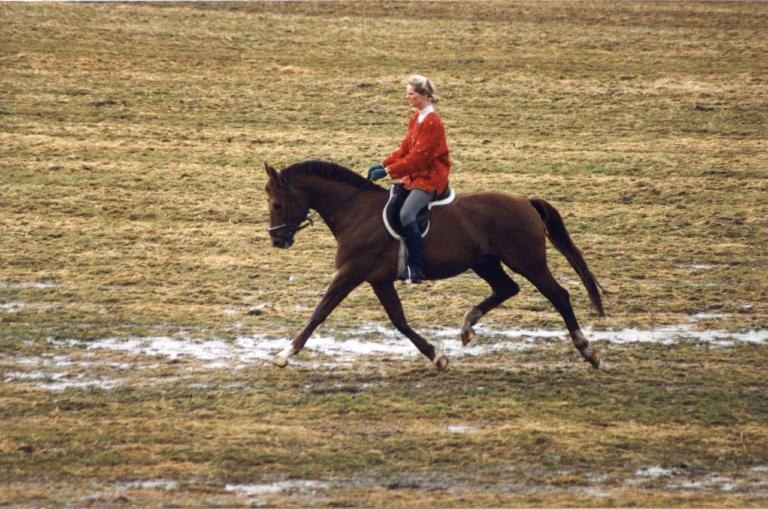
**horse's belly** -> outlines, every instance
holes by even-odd
[[[429,234],[424,238],[425,258],[425,269],[431,276],[434,272],[435,277],[452,277],[465,271],[477,263],[482,256],[483,249],[476,244],[473,238],[466,233],[460,222],[455,222],[451,227],[449,221],[441,220],[432,222]]]

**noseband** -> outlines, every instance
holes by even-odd
[[[296,222],[288,222],[268,228],[267,230],[270,234],[275,231],[283,229],[287,229],[286,237],[292,240],[292,239],[296,232],[309,226],[313,225],[313,221],[310,215],[310,211],[308,210],[304,217]],[[299,202],[287,182],[283,182],[283,186],[294,203],[298,205]]]
[[[298,222],[294,222],[284,223],[277,226],[271,227],[267,229],[268,233],[282,229],[287,229],[287,234],[290,238],[298,231],[314,224],[313,220],[309,213],[302,219]]]

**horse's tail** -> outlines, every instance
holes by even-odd
[[[579,276],[587,291],[592,305],[600,316],[605,316],[600,293],[601,286],[590,270],[581,252],[573,242],[558,211],[553,206],[543,199],[531,199],[530,202],[537,211],[545,224],[547,236],[554,246],[568,261]]]

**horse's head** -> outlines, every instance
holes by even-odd
[[[270,217],[270,227],[268,231],[274,247],[283,248],[290,248],[294,241],[294,236],[297,231],[311,224],[311,220],[308,218],[309,208],[306,198],[303,194],[291,189],[290,185],[284,181],[273,167],[265,163],[265,168],[269,178],[265,190],[268,196],[268,206]]]

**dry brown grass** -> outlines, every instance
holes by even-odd
[[[17,303],[0,314],[0,374],[33,372],[19,358],[46,355],[88,361],[84,347],[49,340],[162,335],[227,339],[256,333],[290,337],[300,328],[331,278],[335,243],[323,226],[302,231],[290,252],[271,250],[266,233],[263,162],[279,167],[305,159],[328,158],[359,171],[397,146],[408,114],[401,87],[407,74],[420,71],[436,80],[454,163],[453,186],[463,192],[491,189],[545,198],[556,205],[606,291],[607,319],[594,318],[576,277],[561,257],[552,255],[553,272],[570,291],[581,323],[600,329],[688,323],[695,312],[717,315],[693,324],[703,329],[768,329],[767,233],[768,7],[762,3],[317,2],[225,4],[0,4],[0,304]],[[366,363],[358,368],[208,370],[188,360],[152,367],[132,354],[103,354],[103,365],[72,366],[71,373],[110,379],[119,361],[143,365],[114,390],[72,389],[53,394],[14,379],[1,387],[0,505],[187,506],[265,504],[285,505],[462,506],[764,505],[766,448],[765,345],[710,349],[705,344],[604,346],[609,363],[605,373],[586,373],[569,345],[557,343],[534,351],[464,359],[443,376],[427,371],[420,360]],[[415,327],[457,326],[466,310],[488,293],[486,286],[470,274],[403,292],[404,305]],[[486,318],[490,326],[560,327],[560,319],[534,289],[522,281],[523,293]],[[341,335],[359,322],[385,322],[371,290],[360,287],[330,318],[325,329]],[[332,487],[314,492],[299,488],[252,498],[225,490],[228,483],[259,484],[289,479],[325,480]],[[686,471],[671,478],[638,477],[634,471],[655,465]],[[121,486],[120,481],[176,479],[177,489]],[[467,434],[449,433],[445,426],[466,423],[478,428]],[[737,487],[730,491],[707,475],[731,478]],[[686,479],[703,487],[669,487]]]

